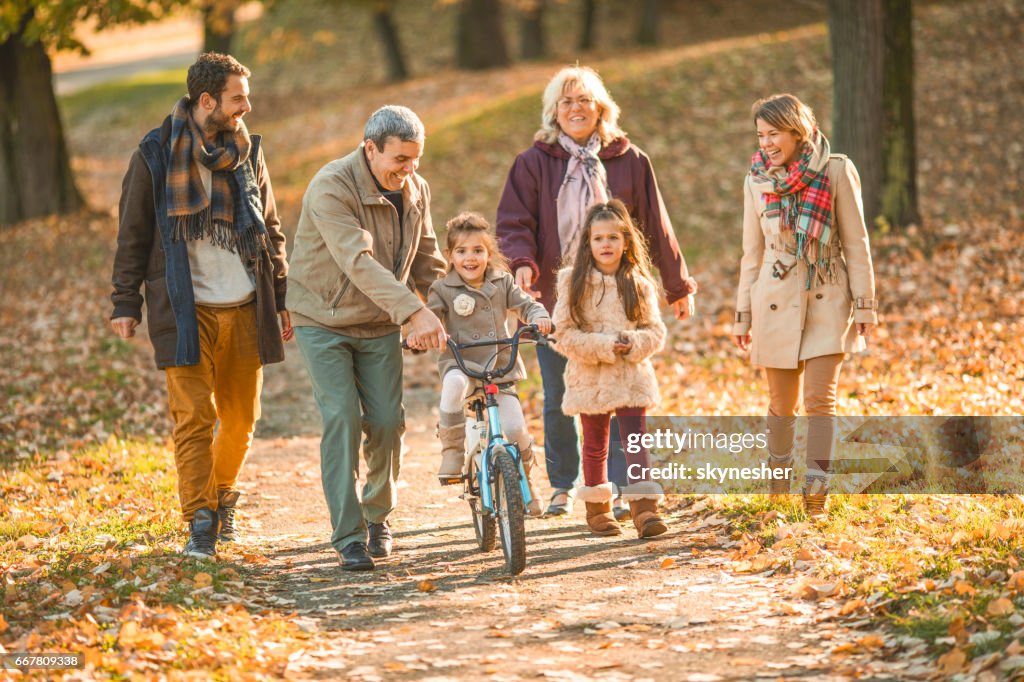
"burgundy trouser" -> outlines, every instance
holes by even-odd
[[[583,436],[582,463],[585,486],[594,486],[608,482],[607,463],[611,412],[602,414],[580,414]],[[629,483],[649,479],[648,475],[637,477],[632,474],[639,473],[632,465],[637,464],[644,469],[650,468],[649,454],[646,448],[640,448],[639,452],[631,455],[627,446],[629,433],[643,434],[645,430],[645,408],[619,408],[613,412],[618,419],[619,431],[625,454],[629,476]]]

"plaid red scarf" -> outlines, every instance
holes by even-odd
[[[767,155],[759,150],[753,155],[750,173],[758,180],[772,184],[776,192],[762,194],[766,204],[766,217],[778,216],[782,231],[795,231],[797,246],[797,256],[805,260],[809,268],[807,288],[817,279],[824,276],[828,264],[824,260],[820,245],[829,243],[834,223],[831,185],[827,170],[829,161],[830,147],[828,140],[820,131],[815,130],[813,138],[805,144],[799,158],[789,166],[787,177],[780,179],[778,174],[770,174],[771,163]]]
[[[249,158],[251,142],[244,122],[234,134],[219,134],[217,142],[220,146],[208,150],[203,143],[204,139],[190,113],[190,99],[185,95],[175,106],[171,114],[170,163],[166,177],[166,191],[168,214],[174,222],[174,238],[190,240],[209,238],[213,244],[249,258],[266,249],[266,231],[261,212],[259,191]],[[212,171],[211,196],[207,196],[199,170],[199,163]]]

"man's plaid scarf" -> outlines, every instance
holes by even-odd
[[[782,231],[795,231],[798,258],[804,259],[809,268],[807,288],[815,281],[821,281],[826,275],[829,265],[823,255],[822,245],[828,245],[834,225],[834,218],[832,210],[832,193],[828,170],[830,147],[828,140],[820,131],[815,130],[814,137],[805,145],[799,158],[788,169],[788,174],[782,179],[776,174],[770,174],[771,163],[767,155],[759,149],[753,156],[750,174],[759,181],[771,183],[776,192],[762,194],[766,204],[766,217],[778,216]]]
[[[215,245],[240,254],[246,260],[253,258],[260,252],[267,250],[267,233],[262,214],[259,190],[249,157],[251,142],[244,122],[233,134],[221,133],[216,141],[217,147],[210,151],[205,148],[202,135],[190,114],[190,100],[186,95],[175,106],[171,114],[170,163],[166,178],[168,214],[174,223],[174,239],[196,240],[207,238]],[[211,197],[207,196],[197,164],[202,164],[212,172]]]

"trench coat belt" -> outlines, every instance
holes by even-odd
[[[789,250],[785,248],[779,248],[775,245],[769,244],[765,244],[764,259],[771,258],[773,263],[775,258],[780,258],[787,263],[796,258],[795,251]],[[840,256],[842,252],[842,247],[841,243],[837,241],[832,241],[824,248],[824,252],[826,259]]]

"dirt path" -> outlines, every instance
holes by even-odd
[[[620,538],[593,538],[584,532],[581,509],[570,518],[528,520],[528,566],[515,580],[506,576],[500,551],[478,552],[467,506],[452,488],[438,487],[434,478],[438,446],[433,434],[434,388],[407,381],[408,429],[398,511],[392,516],[396,553],[373,573],[351,574],[341,571],[328,541],[330,529],[319,477],[318,436],[258,437],[245,473],[244,525],[260,538],[247,542],[271,561],[255,575],[275,596],[273,604],[296,613],[296,622],[314,634],[307,649],[293,657],[288,676],[297,679],[445,679],[484,676],[498,681],[537,677],[552,679],[820,679],[841,664],[829,653],[834,646],[861,636],[816,620],[825,609],[790,596],[793,580],[730,573],[724,521],[707,515],[701,502],[670,514],[670,534],[654,542],[638,541],[629,526]],[[303,433],[320,429],[300,362],[294,359],[268,376],[263,432],[290,429]],[[845,658],[848,675],[863,675],[872,670]],[[427,376],[430,369],[414,359],[406,375]],[[867,675],[872,679],[897,679],[886,675]]]

